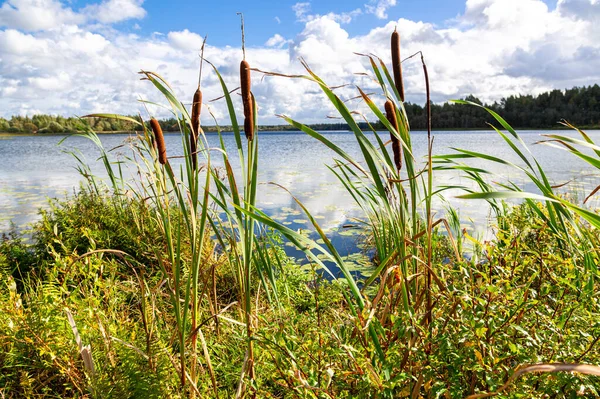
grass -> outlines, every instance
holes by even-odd
[[[495,130],[522,161],[518,165],[485,153],[456,149],[448,155],[432,156],[434,137],[428,134],[428,153],[424,160],[414,158],[409,125],[397,84],[380,58],[360,55],[368,60],[380,93],[368,95],[357,87],[358,99],[388,131],[362,130],[358,123],[370,118],[355,112],[302,60],[306,75],[289,76],[265,72],[271,79],[307,79],[327,97],[353,134],[362,157],[354,158],[319,132],[285,115],[281,118],[328,148],[335,157],[330,169],[362,211],[368,246],[374,250],[372,273],[358,278],[306,206],[289,192],[318,236],[315,241],[271,218],[257,206],[259,159],[258,107],[251,94],[252,109],[245,108],[245,120],[253,122],[253,135],[243,135],[235,112],[236,103],[218,69],[212,68],[222,87],[236,146],[228,152],[217,123],[220,145],[210,149],[201,129],[165,80],[150,71],[140,72],[162,94],[180,128],[184,160],[178,171],[158,153],[146,121],[123,116],[93,115],[124,119],[140,128],[127,160],[114,162],[94,131],[83,134],[99,147],[107,179],[91,177],[90,167],[81,161],[79,169],[88,182],[72,200],[56,203],[33,228],[33,244],[26,244],[16,233],[0,243],[0,392],[3,397],[266,397],[289,398],[399,397],[474,398],[498,394],[504,397],[597,397],[600,356],[597,346],[600,336],[597,264],[600,215],[568,198],[551,182],[521,138],[502,117],[489,111],[500,127]],[[496,216],[495,239],[482,243],[462,233],[457,210],[450,208],[445,219],[434,219],[431,202],[448,188],[436,181],[438,170],[455,169],[472,181],[463,199],[489,201]],[[599,168],[600,148],[582,131],[580,140],[552,134],[542,140]],[[470,159],[497,163],[521,172],[539,191],[529,194],[513,183],[493,184],[486,169],[469,166]],[[284,239],[299,248],[310,261],[310,273],[284,254]],[[381,98],[390,103],[396,122],[377,106]],[[402,168],[390,148],[393,141],[402,146]],[[464,257],[465,240],[473,241],[473,257]],[[343,278],[335,280],[328,264],[340,269]],[[510,208],[503,200],[521,199],[523,204]],[[421,60],[429,98],[427,68],[422,53]],[[124,167],[135,170],[134,179],[124,178]],[[216,168],[215,155],[223,162],[225,173]]]

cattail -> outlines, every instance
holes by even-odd
[[[191,157],[193,170],[197,170],[197,144],[200,132],[200,122],[202,102],[201,80],[202,76],[202,70],[204,55],[204,50],[207,38],[205,35],[201,49],[198,82],[198,86],[193,97],[191,121],[192,129],[192,133],[190,139],[190,155]]]
[[[244,116],[244,129],[247,140],[253,140],[254,126],[254,100],[251,91],[251,77],[250,64],[246,61],[245,38],[245,29],[243,15],[242,13],[237,13],[241,18],[242,47],[243,59],[240,64],[241,97],[242,96]]]
[[[159,162],[164,165],[167,162],[166,149],[165,143],[162,130],[159,123],[155,118],[151,118],[150,122],[154,135],[158,153],[159,157]]]
[[[193,169],[196,170],[197,166],[197,143],[199,135],[200,127],[200,118],[202,102],[202,92],[199,86],[194,95],[193,99],[191,120],[192,126],[192,134],[190,138],[190,154],[192,161]]]
[[[245,60],[243,60],[240,65],[241,92],[245,119],[244,124],[245,135],[248,140],[252,140],[254,131],[253,109],[253,105],[251,89],[251,85],[250,68],[249,63]]]
[[[402,147],[399,139],[391,132],[390,133],[394,158],[394,164],[399,172],[402,167]],[[399,127],[396,112],[395,106],[391,100],[386,100],[385,106],[386,116],[389,122],[399,135]]]
[[[402,75],[402,67],[400,53],[400,34],[395,29],[391,37],[391,47],[392,63],[395,85],[400,97],[400,98],[403,103],[405,99],[403,82]]]

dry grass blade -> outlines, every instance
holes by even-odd
[[[589,199],[597,193],[600,189],[600,185],[599,185],[585,198],[584,203],[585,205]]]
[[[207,102],[215,102],[222,99],[226,97],[225,95],[212,99]],[[234,89],[230,91],[229,90],[229,94],[231,94],[235,92],[241,88],[239,87],[238,87]]]
[[[543,364],[527,365],[519,367],[503,386],[495,392],[491,393],[476,394],[468,396],[466,399],[474,399],[485,398],[495,396],[504,391],[518,378],[523,375],[529,373],[546,373],[569,372],[589,375],[600,376],[600,367],[592,365],[582,364],[571,364],[553,363],[551,364]]]
[[[421,54],[421,58],[426,86],[426,102],[427,100],[426,106],[427,124],[428,138],[431,139],[431,107],[430,88],[428,71],[422,52]]]
[[[285,74],[274,72],[264,71],[257,68],[250,68],[251,71],[253,71],[261,73],[267,76],[273,76],[291,78],[303,78],[312,80],[311,78],[305,75],[293,75]]]
[[[72,314],[69,309],[64,309],[69,323],[75,338],[81,356],[84,364],[86,371],[93,375],[95,371],[95,369],[90,345],[83,345],[75,322]]]

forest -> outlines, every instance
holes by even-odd
[[[560,128],[559,122],[564,119],[581,128],[600,128],[600,86],[596,84],[588,87],[575,87],[571,89],[549,91],[536,96],[530,95],[510,96],[492,104],[483,104],[476,96],[468,95],[465,100],[484,105],[488,108],[502,115],[515,127],[521,129],[545,129]],[[0,117],[0,132],[17,133],[72,133],[85,130],[90,127],[97,132],[127,132],[135,130],[133,123],[125,120],[97,118],[84,118],[44,115],[14,116],[8,120]],[[452,129],[485,129],[491,121],[489,114],[482,108],[447,102],[443,104],[432,104],[432,127],[437,130]],[[426,128],[426,116],[425,107],[418,104],[408,102],[404,105],[413,130],[422,130]],[[348,125],[344,123],[323,123],[309,125],[316,131],[338,130],[348,130]],[[176,119],[171,118],[158,121],[164,131],[179,131]],[[294,126],[285,125],[260,126],[263,131],[297,130]],[[205,131],[210,132],[215,130],[214,126],[204,126]],[[385,127],[378,121],[374,126],[380,130]],[[360,128],[368,128],[364,122]],[[223,130],[230,130],[227,126],[223,126]]]

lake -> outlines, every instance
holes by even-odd
[[[48,206],[47,198],[64,198],[76,191],[82,178],[75,169],[76,161],[67,151],[76,149],[83,154],[96,174],[103,176],[103,167],[96,159],[100,153],[90,140],[80,137],[69,137],[59,146],[65,135],[0,135],[0,233],[8,231],[11,221],[21,230],[38,218],[38,210]],[[304,203],[321,225],[331,233],[343,253],[357,252],[355,232],[342,229],[351,217],[360,217],[360,213],[326,165],[332,164],[333,152],[316,140],[300,132],[261,132],[259,140],[259,179],[261,183],[276,182],[286,187]],[[535,145],[543,131],[520,132],[522,137],[554,183],[558,185],[570,181],[568,189],[582,198],[599,184],[597,171],[567,152],[544,145]],[[484,152],[519,164],[519,159],[496,133],[488,131],[434,131],[434,154],[451,153],[451,147]],[[278,220],[295,229],[309,229],[308,221],[288,193],[271,185],[259,185],[258,203],[261,208]],[[445,194],[447,202],[458,208],[465,226],[484,234],[488,226],[489,210],[484,201],[468,201],[455,198],[459,192],[455,191]],[[325,136],[348,152],[351,156],[361,159],[353,134],[349,132],[326,132]],[[99,136],[106,149],[122,146],[112,152],[116,159],[129,152],[126,145],[120,146],[135,137],[121,134],[103,134]],[[529,189],[522,176],[505,166],[478,161],[469,164],[483,167],[505,178],[510,178]],[[414,156],[421,161],[426,154],[427,132],[412,132]],[[469,181],[454,172],[443,171],[435,175],[437,185],[464,184]],[[169,157],[183,155],[180,135],[174,132],[165,136]],[[227,148],[234,149],[234,136],[230,133],[224,135]],[[439,199],[434,203],[439,215],[443,213],[445,204]],[[208,140],[211,146],[218,147],[218,137],[209,133]],[[600,131],[588,131],[593,140],[600,140]],[[576,133],[561,130],[560,134],[577,137]],[[174,158],[173,163],[182,162]],[[290,253],[297,255],[290,247]]]

